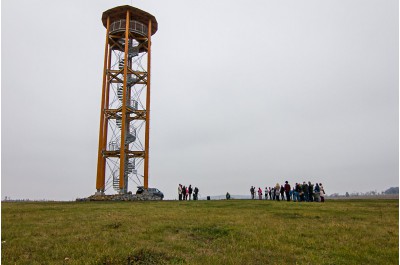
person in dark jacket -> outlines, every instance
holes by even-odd
[[[306,182],[304,182],[303,185],[304,197],[306,202],[310,201],[309,200],[309,188]]]
[[[182,194],[183,200],[186,200],[186,188],[184,185],[182,188]]]
[[[302,191],[301,187],[299,183],[296,183],[294,197],[295,195],[296,201],[298,201],[299,203],[300,199],[300,192]]]
[[[315,202],[320,202],[320,188],[317,182],[315,185],[314,192]]]
[[[192,195],[193,191],[192,187],[190,184],[188,189],[189,193],[189,200],[191,200]]]
[[[280,190],[281,198],[282,202],[284,200],[284,196],[285,190],[282,184]]]
[[[254,199],[255,195],[255,189],[252,185],[250,189],[251,195],[251,199]]]
[[[309,180],[308,184],[309,192],[309,201],[312,202],[313,202],[314,198],[314,194],[313,192],[314,186]]]
[[[309,188],[304,185],[306,184],[303,180],[303,184],[301,186],[301,195],[300,197],[301,201],[305,201],[305,196],[306,188]]]
[[[195,187],[193,195],[193,199],[196,200],[198,200],[198,195],[199,189],[196,187]]]

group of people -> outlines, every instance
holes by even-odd
[[[301,201],[310,202],[325,202],[325,191],[322,183],[316,183],[315,185],[310,182],[297,183],[292,187],[286,180],[284,185],[279,185],[279,182],[273,187],[265,187],[264,195],[266,200],[284,200],[297,202],[303,202]],[[262,200],[263,192],[260,186],[257,191],[255,187],[251,186],[250,191],[252,200],[255,199],[257,193],[259,201]]]
[[[198,200],[199,189],[196,187],[193,189],[191,185],[190,185],[187,187],[180,184],[178,186],[178,196],[179,200],[192,200],[192,193],[193,195],[193,200]]]

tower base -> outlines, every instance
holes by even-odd
[[[112,195],[98,194],[98,192],[97,191],[94,195],[87,197],[89,198],[84,198],[76,199],[76,201],[158,201],[163,199],[162,197],[154,195],[154,194],[146,192],[144,192],[140,194],[129,194],[131,193],[125,194],[116,194]]]

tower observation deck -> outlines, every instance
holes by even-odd
[[[153,15],[134,7],[126,5],[116,7],[105,11],[102,16],[102,22],[106,30],[104,61],[100,115],[100,121],[96,186],[97,192],[102,193],[110,189],[122,194],[128,193],[128,183],[132,182],[147,189],[149,176],[149,135],[150,113],[150,81],[151,59],[151,36],[156,33],[158,26],[156,19]]]

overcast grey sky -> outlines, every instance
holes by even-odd
[[[101,1],[3,0],[1,4],[1,197],[41,199],[70,200],[95,194],[98,134],[105,30],[101,22],[102,11],[120,5],[131,4],[154,15],[160,28],[152,39],[152,107],[149,186],[160,188],[169,200],[175,198],[178,184],[199,186],[201,196],[226,194],[248,194],[251,185],[258,187],[272,186],[277,183],[303,181],[322,182],[328,194],[358,191],[383,190],[399,184],[399,9],[397,0],[294,0],[232,1],[224,0],[186,1],[182,0],[160,1]]]

